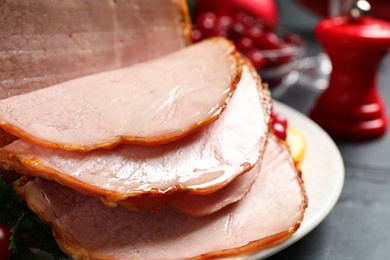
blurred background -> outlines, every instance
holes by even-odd
[[[289,88],[298,83],[302,86],[307,86],[314,90],[322,90],[325,86],[330,70],[328,58],[322,55],[318,56],[322,51],[318,44],[313,44],[316,40],[313,35],[314,28],[320,19],[326,14],[328,7],[320,5],[320,11],[312,7],[309,0],[307,6],[304,0],[188,0],[194,29],[192,36],[194,42],[213,36],[221,36],[231,39],[236,45],[237,49],[251,60],[264,81],[268,84],[275,98],[281,97]],[[315,56],[315,58],[305,59],[303,58]],[[321,13],[321,9],[325,9],[324,14]]]

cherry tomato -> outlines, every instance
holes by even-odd
[[[12,250],[10,249],[9,249],[11,233],[10,228],[5,225],[1,224],[0,225],[0,259],[5,259],[3,260],[9,259],[12,254]]]

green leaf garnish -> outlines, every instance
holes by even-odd
[[[45,223],[27,207],[26,203],[22,200],[14,189],[6,184],[3,179],[0,173],[0,222],[10,227],[12,227],[11,232],[12,233],[10,247],[14,253],[10,259],[25,259],[38,260],[42,258],[35,254],[30,248],[26,240],[26,236],[29,236],[34,242],[39,249],[48,253],[56,260],[64,258],[68,258],[64,252],[60,248],[54,238],[50,227]]]

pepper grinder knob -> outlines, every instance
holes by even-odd
[[[377,72],[383,58],[388,52],[390,45],[390,23],[385,21],[365,16],[369,11],[365,2],[369,5],[367,1],[358,0],[352,8],[350,13],[343,16],[328,18],[321,20],[315,29],[315,34],[332,62],[332,70],[327,88],[317,99],[309,116],[322,127],[334,140],[351,141],[359,141],[372,139],[380,137],[386,132],[387,120],[384,104],[377,89]]]
[[[354,22],[358,22],[364,17],[369,15],[371,10],[371,5],[365,0],[359,0],[355,2],[351,8],[349,15],[350,21]]]

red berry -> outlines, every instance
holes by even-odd
[[[273,132],[276,136],[282,140],[286,141],[287,135],[286,129],[281,123],[277,122],[273,122],[272,124],[272,128]]]
[[[191,38],[193,42],[198,42],[203,39],[203,36],[200,30],[198,29],[193,29],[191,32]]]
[[[244,29],[243,35],[250,38],[254,41],[258,41],[257,40],[264,32],[262,27],[260,26],[255,26],[248,28],[245,31]]]
[[[264,67],[267,61],[265,57],[264,56],[261,51],[257,50],[252,50],[246,54],[248,59],[252,62],[253,66],[258,70],[259,70]]]
[[[281,38],[283,39],[285,43],[290,44],[294,46],[299,46],[303,44],[303,42],[302,37],[295,33],[287,33]]]
[[[206,12],[198,15],[196,19],[196,23],[197,27],[200,31],[204,37],[216,36],[218,31],[217,21],[217,17],[214,13],[210,12]]]
[[[278,123],[282,124],[284,128],[287,128],[288,126],[288,122],[287,117],[280,113],[272,113],[271,118],[274,123]]]
[[[236,22],[231,26],[231,27],[229,31],[228,30],[228,35],[229,39],[234,40],[235,40],[242,37],[243,33],[245,29],[244,25],[242,23]]]
[[[251,51],[255,49],[254,43],[253,43],[252,39],[251,39],[247,37],[242,37],[235,41],[236,46],[238,50],[245,53]]]
[[[275,33],[271,32],[264,32],[263,34],[259,36],[255,42],[256,46],[260,49],[265,50],[271,50],[280,49],[281,47],[281,43],[279,38]]]
[[[235,17],[235,21],[240,23],[244,25],[246,27],[251,27],[255,25],[256,19],[252,16],[244,12],[239,12]]]
[[[211,0],[198,0],[190,2],[194,2],[194,10],[195,14],[200,13],[206,11],[211,11],[217,14],[235,14],[243,12],[259,19],[271,30],[273,30],[277,27],[278,23],[278,10],[277,6],[276,1],[272,0]]]
[[[282,43],[280,49],[276,50],[275,49],[275,53],[271,53],[273,54],[267,58],[269,58],[269,61],[267,65],[268,67],[273,68],[281,66],[287,64],[291,61],[295,51],[296,51],[295,47],[292,46],[285,43]]]
[[[5,259],[3,260],[9,259],[12,254],[12,250],[9,249],[11,233],[10,228],[3,224],[0,224],[0,259]]]
[[[218,18],[218,26],[219,30],[221,30],[227,32],[230,30],[234,23],[233,18],[227,15],[223,15]]]

